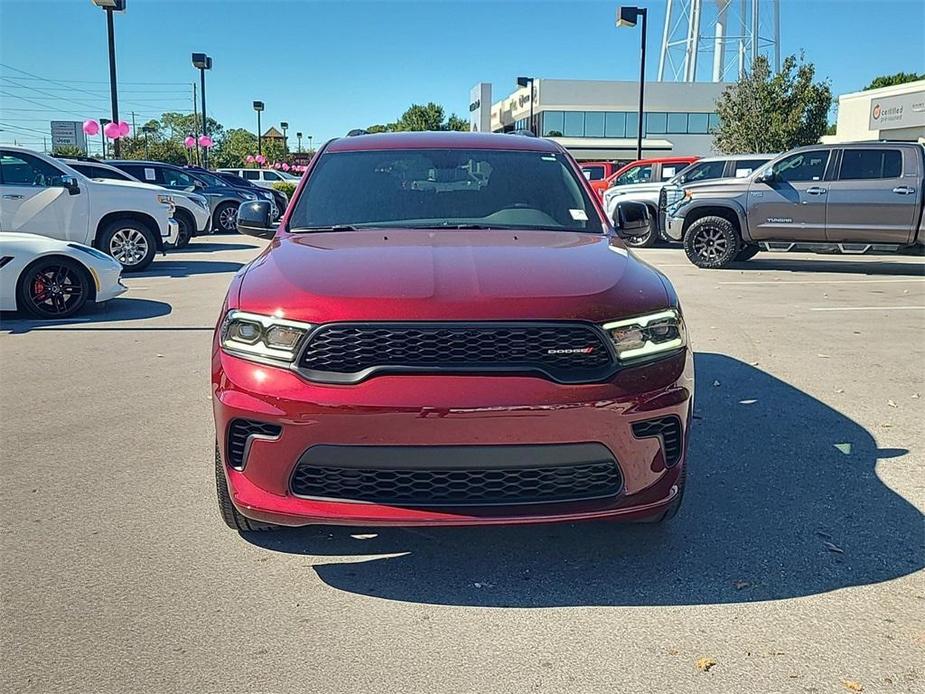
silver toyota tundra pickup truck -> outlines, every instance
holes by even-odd
[[[923,177],[925,173],[925,147],[917,142],[878,142],[806,146],[781,155],[746,178],[726,179],[688,186],[666,202],[664,232],[669,239],[682,242],[689,260],[701,268],[718,268],[753,257],[759,250],[811,250],[850,253],[897,250],[925,244],[925,220],[923,216]]]

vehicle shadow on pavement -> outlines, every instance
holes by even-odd
[[[179,260],[164,259],[153,262],[146,271],[132,273],[131,278],[160,277],[185,277],[196,275],[237,272],[245,264],[241,262],[229,261]]]
[[[607,523],[469,528],[364,529],[321,526],[242,535],[247,541],[275,551],[313,556],[312,568],[327,585],[353,593],[408,602],[447,605],[509,607],[679,605],[750,602],[798,597],[889,580],[923,569],[923,516],[914,506],[880,482],[874,466],[904,466],[905,449],[880,449],[867,430],[822,402],[759,369],[721,354],[697,354],[696,412],[690,450],[688,487],[682,511],[664,526]]]
[[[23,312],[4,312],[0,318],[0,332],[15,334],[25,333],[35,330],[78,329],[82,326],[92,326],[114,322],[140,320],[164,316],[171,314],[172,306],[167,303],[153,300],[133,298],[115,298],[102,305],[98,305],[83,309],[70,318],[51,320],[36,319]]]
[[[804,272],[814,272],[844,274],[925,277],[925,262],[905,262],[866,260],[816,260],[773,258],[760,255],[747,261],[733,263],[728,266],[727,270]]]
[[[229,243],[217,243],[205,241],[197,243],[195,241],[183,248],[169,250],[170,255],[178,254],[205,253],[210,252],[233,251],[256,250],[261,247],[257,244]]]

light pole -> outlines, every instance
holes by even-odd
[[[261,121],[261,113],[264,109],[264,102],[260,101],[253,101],[253,108],[257,114],[257,125],[258,147],[258,154],[262,156],[262,144]]]
[[[200,70],[201,82],[202,131],[203,135],[208,136],[207,124],[206,105],[205,71],[212,68],[212,59],[204,53],[192,53],[192,65]],[[203,168],[208,168],[208,147],[202,147]]]
[[[309,135],[308,134],[309,146],[309,151],[313,152],[313,146],[312,142],[313,140],[313,136]]]
[[[103,155],[103,159],[107,159],[106,152],[106,141],[104,131],[106,125],[113,121],[106,118],[100,118],[100,132],[102,147]],[[116,154],[117,158],[120,155]]]
[[[619,6],[616,23],[617,27],[632,27],[636,25],[637,21],[641,16],[641,48],[639,94],[637,144],[637,160],[642,159],[642,145],[644,121],[644,95],[647,21],[647,9],[633,6]]]
[[[288,146],[287,131],[289,126],[289,122],[281,122],[280,124],[283,132],[284,138],[284,147],[288,153]]]
[[[92,0],[92,2],[106,12],[107,22],[110,82],[112,122],[119,123],[117,88],[113,12],[124,12],[126,8],[126,0]],[[113,142],[114,153],[116,157],[121,156],[120,138],[116,138]]]
[[[534,77],[517,77],[517,85],[520,87],[530,87],[530,130],[534,135],[537,134],[534,121]]]
[[[302,139],[303,135],[301,131],[296,133],[298,144],[298,153],[301,153],[302,149]]]
[[[154,132],[154,128],[149,125],[142,126],[142,130],[144,137],[145,157],[147,160],[149,156],[148,147],[148,134]]]

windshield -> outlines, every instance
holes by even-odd
[[[528,151],[442,149],[390,150],[330,153],[320,156],[292,213],[290,228],[294,231],[337,226],[436,228],[444,227],[533,228],[601,233],[602,226],[594,205],[565,156],[555,153]]]

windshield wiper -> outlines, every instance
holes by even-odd
[[[293,233],[326,232],[355,231],[359,231],[360,227],[347,224],[340,224],[336,225],[318,226],[294,227],[288,230]]]

